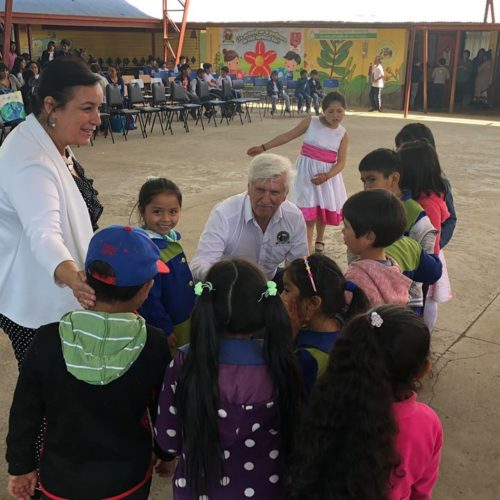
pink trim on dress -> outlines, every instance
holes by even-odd
[[[328,210],[320,207],[316,207],[312,208],[299,208],[303,214],[305,221],[314,221],[318,220],[324,222],[325,224],[337,226],[341,223],[343,219],[341,211],[337,212]]]
[[[319,161],[327,163],[335,163],[337,160],[337,151],[332,150],[328,150],[320,147],[305,143],[303,143],[300,154],[309,158]]]

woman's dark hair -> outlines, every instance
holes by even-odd
[[[67,57],[65,58],[58,58],[48,63],[44,68],[40,76],[38,86],[32,104],[33,108],[33,112],[37,117],[42,113],[44,104],[44,99],[50,96],[54,98],[57,104],[55,108],[64,108],[74,95],[74,87],[79,86],[93,86],[100,81],[99,76],[91,72],[82,60],[74,57]]]
[[[12,68],[12,72],[11,73],[15,75],[17,78],[18,73],[22,72],[20,67],[22,62],[26,60],[22,57],[17,57]]]
[[[37,61],[33,60],[29,60],[31,61],[27,62],[27,67],[29,67],[33,64],[36,65],[37,69],[38,69],[38,73],[40,73],[40,65]]]
[[[224,61],[226,63],[240,57],[236,51],[227,49],[223,49]]]
[[[415,201],[419,199],[421,195],[429,195],[432,193],[439,195],[446,194],[446,187],[442,177],[442,171],[440,165],[438,156],[434,147],[426,140],[417,140],[403,143],[398,150],[401,166],[401,176],[400,185],[402,190],[410,190]]]
[[[212,67],[212,64],[210,63],[203,63],[202,67],[204,71],[209,72],[209,71]]]
[[[343,217],[349,222],[357,238],[365,236],[372,230],[375,235],[374,248],[381,248],[389,246],[397,240],[403,235],[407,222],[406,210],[398,197],[391,192],[383,189],[373,189],[354,194],[347,200],[343,207]]]
[[[398,133],[395,138],[395,144],[398,149],[403,143],[414,141],[414,140],[425,139],[436,149],[435,140],[432,132],[429,127],[424,124],[420,123],[411,123],[404,126]]]
[[[108,67],[108,72],[110,68],[111,69],[112,69],[116,70],[118,78],[119,77],[121,76],[120,70],[118,66],[114,64],[110,64]]]
[[[213,291],[204,289],[195,306],[191,319],[190,348],[180,372],[176,393],[176,406],[183,426],[182,431],[187,474],[192,492],[195,497],[208,492],[213,484],[220,479],[223,467],[223,455],[218,430],[219,391],[218,386],[218,343],[220,335],[253,334],[263,338],[263,352],[277,397],[280,422],[281,452],[288,456],[292,448],[294,432],[300,409],[301,384],[292,348],[291,328],[287,312],[279,295],[266,297],[261,296],[266,290],[266,279],[262,272],[251,262],[235,258],[220,261],[213,265],[206,276],[206,281],[212,283]]]
[[[47,47],[47,51],[52,45],[55,48],[56,45],[54,41],[52,41],[52,40],[48,42]]]
[[[137,204],[139,214],[142,218],[146,208],[155,196],[163,193],[175,195],[181,207],[182,207],[182,194],[178,186],[172,181],[168,179],[160,177],[154,177],[147,180],[142,186],[139,193]]]
[[[186,64],[181,65],[179,69],[179,70],[182,74],[183,72],[189,70],[187,69],[191,69],[190,68],[189,64],[186,63]]]
[[[326,372],[319,378],[311,396],[309,410],[299,430],[297,438],[297,453],[291,467],[291,499],[296,500],[322,500],[326,499],[357,500],[388,500],[392,474],[398,475],[399,456],[396,447],[397,424],[393,414],[393,403],[407,399],[426,366],[430,347],[430,333],[423,320],[408,308],[394,305],[383,305],[350,321],[337,339]],[[375,311],[383,321],[380,327],[372,326],[370,317]]]
[[[94,74],[98,74],[101,72],[101,68],[99,64],[100,63],[95,62],[90,64],[90,69]]]
[[[369,307],[369,301],[361,288],[356,287],[349,291],[349,286],[339,266],[332,259],[323,255],[313,254],[307,257],[316,289],[314,290],[306,268],[304,259],[296,259],[285,270],[287,277],[300,291],[299,300],[308,297],[319,296],[321,300],[321,312],[330,319],[336,319],[340,315],[342,320],[348,320],[355,315],[366,311]]]
[[[111,266],[105,262],[101,261],[93,261],[86,271],[87,284],[94,289],[97,300],[105,303],[126,302],[134,298],[135,296],[144,285],[123,287],[118,287],[114,285],[105,283],[94,277],[93,274],[96,274],[106,278],[116,276]]]
[[[346,100],[344,96],[344,95],[339,92],[335,91],[334,91],[327,94],[326,95],[323,99],[321,105],[324,112],[333,102],[339,102],[340,105],[344,108],[346,108]]]
[[[7,72],[9,71],[8,67],[5,63],[1,62],[0,63],[0,72],[7,71]]]
[[[222,66],[221,68],[221,72],[223,71],[227,73],[229,73],[229,68],[226,66]]]
[[[31,82],[35,75],[33,71],[30,69],[26,69],[22,72],[22,76],[24,81],[24,85],[25,85],[29,86]]]
[[[282,57],[287,60],[293,60],[298,64],[302,63],[301,62],[301,58],[300,55],[293,51],[289,51]]]

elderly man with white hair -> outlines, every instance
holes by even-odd
[[[203,280],[209,268],[221,258],[234,256],[246,258],[258,264],[269,279],[277,278],[279,285],[281,273],[278,267],[283,262],[290,262],[295,259],[308,255],[305,221],[302,214],[296,206],[286,199],[291,184],[292,170],[290,161],[282,156],[270,153],[257,155],[250,163],[248,178],[248,190],[224,200],[213,208],[200,238],[196,254],[189,265],[195,279]]]

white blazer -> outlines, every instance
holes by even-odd
[[[79,268],[83,268],[88,245],[93,233],[88,210],[74,180],[57,148],[33,114],[29,116],[7,138],[0,149],[0,313],[21,326],[35,328],[47,323],[58,321],[65,312],[81,308],[69,288],[56,285],[53,272],[62,261],[74,260]]]

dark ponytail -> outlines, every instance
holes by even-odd
[[[218,418],[217,411],[219,398],[218,385],[218,335],[216,327],[216,319],[212,299],[208,290],[204,290],[197,302],[191,317],[190,346],[185,362],[180,371],[176,393],[176,405],[182,426],[183,446],[187,474],[190,479],[189,483],[192,491],[199,495],[209,490],[213,479],[221,477],[222,467],[222,450],[219,439],[218,430]],[[203,422],[200,426],[200,418],[203,414]]]
[[[326,372],[318,381],[311,396],[309,411],[298,434],[297,452],[291,468],[292,499],[322,500],[326,498],[348,500],[368,499],[373,500],[386,500],[388,496],[390,477],[399,463],[399,457],[395,445],[397,427],[392,408],[393,403],[407,398],[414,387],[415,380],[424,368],[429,353],[430,341],[429,332],[423,321],[408,308],[386,305],[352,319],[337,340]]]
[[[287,276],[300,291],[300,298],[311,297],[317,294],[321,299],[321,312],[330,319],[336,319],[339,315],[343,320],[348,320],[355,315],[366,311],[369,307],[369,302],[363,291],[352,283],[347,282],[339,266],[331,259],[324,255],[313,254],[307,257],[310,266],[312,278],[316,288],[315,292],[306,268],[304,259],[296,259],[286,269]]]
[[[176,404],[182,425],[183,445],[189,486],[194,497],[207,494],[222,475],[223,465],[223,454],[218,429],[219,392],[218,387],[218,344],[220,336],[236,334],[263,335],[263,351],[277,395],[282,426],[283,446],[290,449],[298,413],[300,386],[291,345],[291,329],[287,313],[279,296],[262,296],[266,290],[266,279],[262,272],[253,264],[242,259],[223,259],[212,266],[206,277],[206,285],[194,308],[191,320],[191,333],[190,348],[180,372],[176,393]]]
[[[281,299],[278,295],[265,298],[266,308],[264,339],[264,355],[269,368],[279,404],[279,412],[282,452],[288,457],[293,448],[294,438],[297,424],[300,418],[301,401],[304,394],[303,381],[299,374],[296,358],[293,352],[291,327],[288,314]]]

